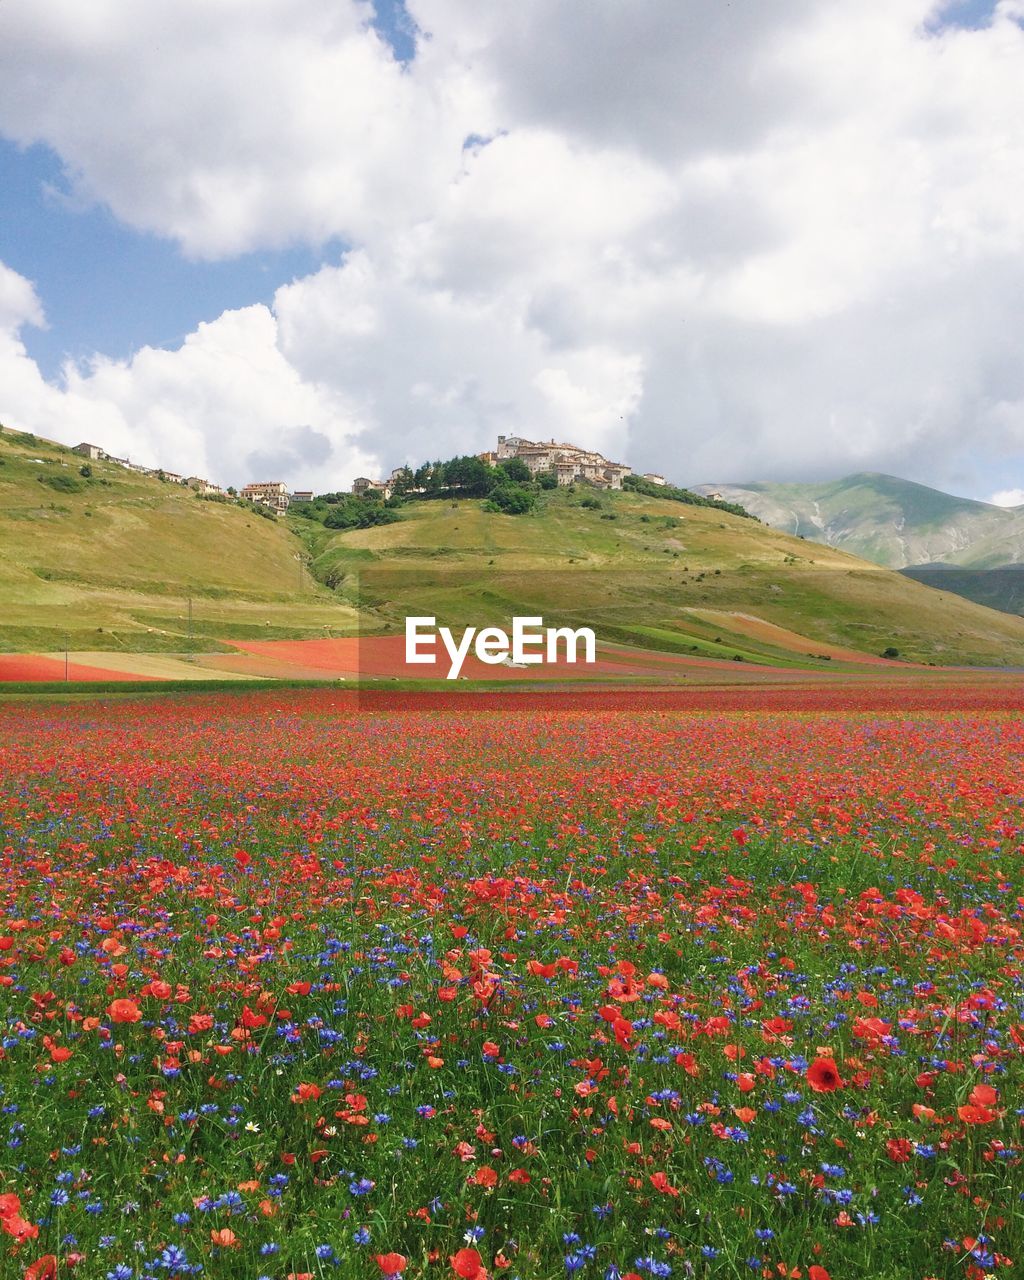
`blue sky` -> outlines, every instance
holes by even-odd
[[[942,14],[942,23],[948,25],[959,25],[967,27],[981,27],[989,22],[995,8],[995,0],[952,0]]]
[[[205,262],[187,260],[173,242],[124,227],[103,207],[78,208],[64,192],[61,161],[47,148],[39,145],[23,150],[0,138],[0,260],[34,282],[46,313],[48,329],[28,327],[22,333],[27,349],[48,377],[54,377],[65,358],[82,359],[96,352],[124,359],[143,346],[175,347],[202,321],[210,320],[226,309],[270,301],[277,286],[341,255],[341,245],[249,254],[225,261]]]

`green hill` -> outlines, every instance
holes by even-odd
[[[816,546],[730,513],[628,492],[603,493],[596,508],[589,490],[542,493],[536,511],[511,517],[487,511],[481,501],[423,501],[407,504],[398,523],[337,533],[305,520],[291,521],[308,548],[315,574],[329,582],[370,620],[394,629],[408,613],[425,613],[462,625],[505,622],[512,613],[533,612],[551,621],[595,624],[599,635],[640,646],[759,660],[812,662],[827,646],[845,646],[876,655],[891,647],[908,659],[946,663],[1020,664],[1024,655],[1024,623],[881,569],[838,550]],[[797,634],[786,643],[754,625],[758,618]]]
[[[65,645],[80,650],[182,651],[217,647],[217,638],[324,633],[324,627],[353,629],[353,615],[311,576],[298,556],[303,548],[285,526],[235,505],[202,499],[184,486],[137,474],[111,462],[90,462],[91,476],[79,475],[85,460],[64,446],[4,430],[0,443],[0,651],[57,650]],[[192,637],[189,642],[188,598],[192,598]]]
[[[216,650],[232,639],[305,638],[395,630],[407,614],[422,612],[465,626],[507,622],[511,614],[538,613],[547,621],[594,625],[600,637],[642,647],[747,661],[828,667],[843,659],[843,646],[875,655],[892,646],[909,660],[1024,665],[1024,623],[890,573],[835,549],[817,546],[727,512],[638,493],[561,489],[540,494],[535,511],[513,517],[486,510],[481,500],[407,502],[396,523],[340,532],[295,514],[277,522],[235,504],[203,500],[186,488],[100,461],[80,476],[83,460],[63,446],[6,431],[0,442],[0,651],[109,650],[174,653]]]

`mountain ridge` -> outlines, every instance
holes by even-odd
[[[845,550],[888,568],[899,570],[938,562],[966,569],[993,569],[1024,563],[1024,506],[1004,507],[946,493],[923,484],[880,472],[860,471],[836,480],[817,482],[777,482],[755,481],[692,486],[700,494],[719,492],[729,501],[739,502],[765,523],[798,537]]]

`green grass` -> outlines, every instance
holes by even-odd
[[[187,647],[187,598],[193,597],[194,633],[225,636],[314,633],[329,625],[340,631],[340,610],[331,593],[312,578],[301,559],[302,546],[283,522],[270,522],[231,504],[204,502],[186,487],[137,474],[111,463],[92,462],[89,478],[78,474],[84,460],[62,445],[0,432],[0,590],[5,606],[0,622],[0,651],[51,650],[63,647],[66,633],[76,648],[174,652]]]

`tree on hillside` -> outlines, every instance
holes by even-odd
[[[444,478],[446,487],[462,489],[466,496],[485,497],[493,484],[493,471],[480,458],[473,455],[464,455],[450,460],[444,467]]]
[[[414,476],[412,470],[407,466],[403,466],[394,473],[392,481],[392,491],[394,494],[401,495],[407,492],[414,484]]]
[[[533,479],[532,474],[526,464],[521,458],[515,457],[498,462],[496,469],[505,474],[509,480],[517,484],[529,484]]]

